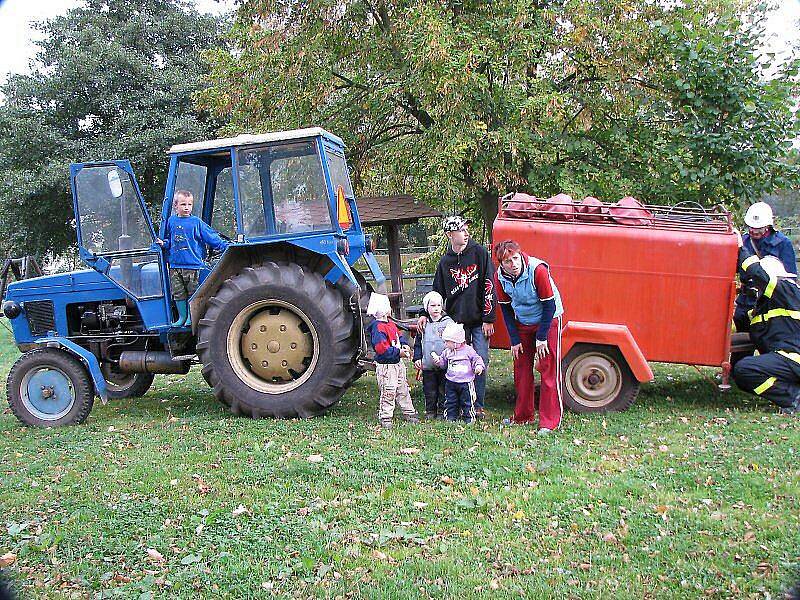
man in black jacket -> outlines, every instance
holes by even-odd
[[[496,293],[494,289],[494,266],[486,249],[469,238],[468,220],[458,216],[444,218],[443,227],[450,243],[450,248],[440,260],[434,277],[433,290],[441,294],[445,301],[445,312],[456,322],[464,325],[467,341],[481,357],[488,370],[489,358],[489,338],[494,332]],[[476,397],[476,416],[483,419],[486,381],[486,369],[482,374],[475,377]],[[428,320],[423,315],[418,321],[421,330]]]
[[[759,293],[754,308],[748,312],[750,337],[760,355],[741,358],[734,367],[734,378],[738,387],[768,399],[778,405],[782,414],[800,414],[800,289],[796,281],[796,275],[788,273],[778,259],[772,256],[765,256],[761,260],[746,247],[740,248],[739,259],[740,276],[750,278]]]

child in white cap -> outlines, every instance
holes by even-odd
[[[443,298],[437,291],[431,291],[423,297],[422,304],[429,317],[423,329],[419,331],[415,339],[413,360],[416,368],[422,372],[423,391],[425,399],[425,419],[444,418],[444,399],[445,371],[436,365],[432,357],[432,353],[442,354],[445,344],[442,335],[447,325],[453,323],[452,319],[443,313]]]
[[[475,376],[484,372],[485,366],[483,360],[471,346],[465,343],[465,333],[463,324],[451,323],[446,326],[442,335],[446,347],[441,356],[434,352],[432,356],[435,363],[441,367],[446,367],[445,398],[444,418],[449,421],[455,421],[462,419],[467,423],[472,423],[475,419],[475,403],[476,399]]]
[[[378,420],[382,428],[391,429],[395,405],[399,406],[404,420],[417,424],[419,420],[411,399],[407,376],[406,364],[404,360],[411,357],[411,350],[405,337],[401,336],[396,325],[388,320],[391,309],[388,296],[372,293],[368,305],[367,314],[376,318],[367,328],[375,353],[376,373],[380,394],[378,413]]]

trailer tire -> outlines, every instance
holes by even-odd
[[[91,411],[95,396],[93,384],[87,370],[79,360],[67,352],[57,348],[37,348],[22,355],[11,368],[7,380],[7,392],[9,405],[14,415],[25,425],[35,427],[56,427],[83,423]]]
[[[634,402],[638,394],[640,386],[620,350],[614,346],[581,343],[574,346],[562,361],[564,404],[571,410],[578,413],[603,412],[619,412],[627,410]]]
[[[260,266],[246,268],[225,282],[209,301],[207,310],[198,324],[198,356],[203,365],[202,374],[214,391],[214,395],[235,414],[258,418],[265,417],[286,418],[315,416],[325,412],[338,401],[354,378],[353,317],[344,307],[341,294],[318,273],[298,264],[267,262]]]

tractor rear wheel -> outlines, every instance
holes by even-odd
[[[207,311],[198,324],[197,352],[203,365],[202,374],[213,389],[215,396],[236,414],[254,417],[310,417],[323,413],[340,399],[354,376],[353,317],[344,307],[342,295],[318,274],[300,265],[269,262],[254,268],[248,268],[225,282],[209,301]]]
[[[640,386],[621,352],[616,347],[596,344],[576,344],[562,361],[564,402],[569,409],[577,413],[620,411],[627,410],[634,402],[638,394]]]
[[[9,405],[14,415],[25,425],[37,427],[55,427],[83,423],[91,411],[94,400],[94,387],[85,366],[74,356],[63,350],[55,348],[38,348],[23,354],[12,367],[7,380],[7,390]]]

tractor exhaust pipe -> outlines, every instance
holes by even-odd
[[[174,360],[169,352],[163,351],[123,351],[120,356],[118,367],[119,371],[129,373],[175,374],[185,374],[189,372],[190,366],[189,361]]]

